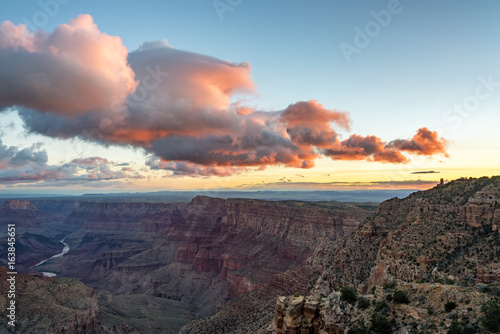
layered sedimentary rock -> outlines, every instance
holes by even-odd
[[[173,317],[171,322],[165,325],[164,315],[150,316],[146,323],[143,318],[134,320],[135,328],[142,331],[152,327],[175,330],[176,326],[197,317],[210,315],[231,300],[250,292],[259,294],[260,303],[247,302],[242,307],[261,312],[262,303],[272,308],[275,296],[296,291],[306,292],[318,274],[313,270],[303,270],[305,263],[318,245],[328,243],[352,232],[370,212],[354,206],[335,209],[320,205],[297,202],[274,202],[238,199],[227,200],[198,196],[189,203],[79,202],[61,226],[68,230],[66,241],[70,246],[70,251],[62,257],[43,264],[40,269],[74,277],[104,293],[131,299],[142,296],[144,305],[154,305],[161,299],[166,314],[171,307],[180,318]],[[114,308],[105,307],[104,319],[127,318],[135,316],[126,309],[115,315]]]
[[[267,329],[267,333],[344,333],[355,326],[361,329],[376,326],[387,326],[384,332],[405,333],[420,331],[429,331],[433,333],[446,333],[452,325],[460,331],[482,332],[480,321],[482,305],[494,297],[481,293],[500,284],[500,235],[495,227],[500,223],[497,214],[497,195],[500,190],[500,177],[459,180],[425,191],[415,193],[404,199],[392,199],[382,203],[376,213],[365,220],[354,233],[317,249],[310,262],[321,273],[314,286],[303,300],[290,297],[280,297],[277,302],[274,320]],[[359,293],[367,294],[371,291],[377,291],[363,297],[369,299],[366,308],[358,309],[341,300],[337,290],[347,286],[354,287]],[[408,303],[393,303],[392,299],[395,287],[387,283],[398,282],[396,289],[401,290],[409,299]],[[452,312],[443,308],[447,302],[455,303],[456,309]],[[385,300],[387,305],[376,307],[380,303]],[[493,287],[485,289],[485,283]]]
[[[471,226],[476,227],[487,225],[492,225],[492,229],[495,230],[498,228],[498,222],[500,219],[500,191],[491,185],[477,192],[469,199],[465,209],[466,220]]]
[[[178,206],[184,206],[181,204],[134,202],[98,202],[87,201],[79,203],[76,209],[69,215],[65,222],[66,224],[81,228],[88,230],[130,231],[142,231],[157,232],[162,229],[171,222],[170,219]]]
[[[46,222],[50,220],[50,215],[44,213],[38,210],[30,201],[24,200],[6,200],[0,208],[0,223],[9,224],[16,224],[17,227],[22,228],[27,228],[36,226],[40,226],[41,222]]]

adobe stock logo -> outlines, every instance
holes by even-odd
[[[212,4],[220,20],[222,21],[224,20],[224,16],[227,11],[231,12],[243,2],[243,0],[223,0],[225,1],[219,0],[214,0]]]
[[[469,118],[473,113],[477,111],[481,105],[481,103],[489,99],[500,87],[500,81],[494,81],[492,73],[485,78],[484,76],[477,77],[479,82],[476,86],[473,93],[464,98],[461,103],[457,103],[443,113],[443,120],[448,123],[452,123],[452,128],[456,129],[461,125],[463,121]]]
[[[386,27],[391,23],[393,16],[399,14],[404,10],[399,0],[390,0],[387,5],[387,9],[383,9],[377,12],[373,10],[369,12],[373,18],[365,24],[363,29],[357,26],[354,27],[355,34],[353,40],[353,45],[342,41],[339,46],[347,62],[351,63],[353,54],[360,54],[362,50],[369,46],[372,40],[381,34],[382,28]]]

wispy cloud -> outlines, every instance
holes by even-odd
[[[411,174],[430,174],[441,173],[438,171],[416,171],[414,172],[409,173]]]

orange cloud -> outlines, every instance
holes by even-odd
[[[299,146],[314,146],[320,148],[325,148],[330,146],[337,141],[337,134],[332,128],[330,123],[336,124],[342,128],[348,130],[351,122],[348,113],[325,109],[321,104],[314,100],[309,102],[302,101],[291,105],[281,114],[280,118],[281,122],[285,125],[287,133],[293,143]]]
[[[358,135],[351,135],[348,139],[341,142],[340,146],[336,149],[327,149],[322,152],[326,155],[335,160],[364,160],[394,163],[404,163],[408,161],[408,159],[398,151],[390,148],[387,148],[384,142],[378,137],[370,135],[365,137]]]
[[[390,147],[420,155],[425,155],[442,154],[448,156],[446,152],[446,148],[448,144],[447,140],[439,137],[436,131],[431,131],[425,127],[418,129],[417,134],[413,136],[412,140],[396,140],[391,142],[388,146]]]

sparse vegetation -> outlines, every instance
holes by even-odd
[[[385,290],[390,289],[392,289],[396,288],[397,284],[397,281],[395,280],[391,280],[386,282],[385,282],[383,286],[383,287]]]
[[[370,306],[370,302],[368,298],[364,297],[360,297],[358,300],[357,307],[360,309],[366,309]]]
[[[396,290],[393,295],[393,302],[397,304],[408,304],[409,302],[408,296],[407,295],[404,291],[398,290]]]
[[[449,302],[446,302],[444,306],[445,310],[446,313],[450,312],[456,308],[457,306],[456,302],[452,301],[447,301]]]
[[[379,301],[375,303],[375,311],[378,312],[379,312],[385,308],[389,309],[388,308],[388,304],[383,300],[381,301]]]
[[[474,328],[472,326],[465,324],[467,323],[461,322],[453,321],[450,326],[450,327],[447,332],[447,334],[474,334],[475,332]]]
[[[391,326],[391,324],[385,315],[382,314],[377,312],[372,313],[370,330],[378,334],[388,334],[392,333]]]
[[[368,328],[365,323],[363,318],[362,317],[358,324],[353,326],[348,330],[347,334],[369,334],[370,332]]]
[[[500,309],[496,301],[491,300],[482,306],[481,310],[484,316],[481,319],[481,324],[487,329],[492,332],[496,333],[500,331]]]
[[[341,289],[341,299],[351,304],[355,304],[357,300],[357,294],[353,287],[346,286]]]

